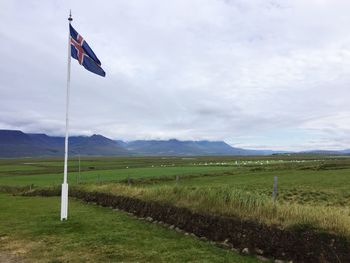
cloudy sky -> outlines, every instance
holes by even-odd
[[[308,149],[335,149],[350,148],[350,1],[338,0],[173,0],[59,1],[38,1],[0,0],[0,129],[19,129],[26,132],[36,132],[62,136],[64,132],[68,24],[67,17],[71,7],[73,15],[73,25],[91,46],[101,61],[107,75],[104,79],[87,71],[72,59],[70,133],[76,135],[90,135],[96,133],[115,139],[195,139],[224,140],[234,146],[259,149],[301,150]]]

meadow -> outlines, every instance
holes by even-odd
[[[96,158],[81,158],[79,171],[79,161],[76,157],[69,161],[69,185],[97,184],[130,180],[139,186],[156,188],[162,186],[174,186],[219,189],[223,187],[271,196],[274,175],[278,177],[278,200],[302,204],[320,204],[328,206],[349,206],[350,194],[350,182],[349,178],[350,164],[350,158],[346,157],[318,156],[280,156],[252,157],[170,157]],[[63,176],[62,171],[63,159],[16,159],[0,160],[0,185],[19,186],[57,186],[61,184]],[[178,176],[179,180],[174,179]]]
[[[237,255],[228,250],[221,249],[206,242],[201,241],[150,223],[146,223],[124,213],[105,208],[85,204],[78,201],[71,200],[69,204],[70,208],[70,219],[65,222],[59,221],[59,198],[55,197],[44,198],[36,197],[15,197],[0,193],[0,258],[7,262],[107,262],[257,262],[254,258]],[[6,261],[10,259],[14,261]]]
[[[275,155],[277,156],[239,157],[141,157],[121,158],[85,157],[80,160],[80,173],[78,159],[74,158],[69,161],[69,183],[72,188],[92,192],[98,192],[131,197],[147,201],[153,201],[185,208],[198,212],[216,215],[231,216],[254,221],[268,225],[276,225],[286,229],[312,229],[316,231],[331,233],[350,239],[350,156],[294,155]],[[9,187],[21,187],[27,189],[58,188],[62,181],[63,159],[8,159],[0,161],[0,189],[7,192]],[[32,240],[38,233],[42,234],[41,226],[36,230],[23,224],[28,220],[37,226],[37,218],[24,211],[30,204],[42,202],[37,209],[50,212],[50,224],[61,224],[57,220],[59,204],[58,198],[27,197],[14,197],[2,193],[1,210],[7,212],[1,214],[0,234],[16,241],[24,232]],[[72,221],[68,220],[66,225],[72,224],[69,229],[77,228],[81,233],[90,227],[79,226],[82,216],[73,214],[82,209],[97,209],[100,219],[95,218],[95,213],[86,224],[93,224],[94,220],[112,222],[114,217],[122,216],[126,225],[134,221],[125,215],[111,215],[108,209],[93,208],[78,201],[72,201]],[[204,242],[192,239],[190,247],[197,250],[197,246],[209,246],[204,249],[207,253],[196,251],[197,255],[203,255],[203,261],[218,262],[249,262],[254,259],[247,257],[236,261],[238,256]],[[11,202],[23,204],[23,218],[17,218],[18,230],[10,234],[10,225],[2,223],[19,212]],[[93,242],[103,242],[96,239],[92,241],[80,240],[78,233],[69,237],[70,242],[80,244],[79,249],[73,245],[72,251],[88,249],[89,245],[98,246]],[[121,253],[123,260],[140,261],[137,255],[144,253],[142,245],[133,240],[135,249],[134,253]],[[278,179],[278,193],[276,201],[272,200],[273,181],[276,175]],[[57,243],[59,248],[68,237],[57,233],[52,233],[49,237],[62,240]],[[198,257],[192,258],[188,255],[175,255],[178,249],[174,244],[174,257],[188,257],[182,261],[196,261]],[[163,251],[156,251],[158,261],[169,261]],[[50,254],[50,257],[64,261],[65,255]],[[118,237],[100,237],[104,240],[110,240],[111,246]],[[98,251],[96,255],[107,253],[111,247]],[[35,249],[30,249],[29,257],[36,258]],[[159,236],[173,235],[165,230]],[[144,258],[144,261],[152,261],[152,256]],[[156,233],[158,228],[152,225],[155,229],[148,233]],[[126,246],[129,241],[119,240]],[[11,244],[2,249],[10,250]],[[147,233],[140,233],[140,238]],[[145,222],[137,222],[142,226]],[[105,232],[107,228],[98,231]],[[46,234],[41,238],[46,239]]]
[[[68,174],[68,180],[70,185],[81,183],[97,183],[109,181],[118,181],[129,178],[136,179],[140,178],[195,174],[221,172],[230,169],[222,166],[201,166],[187,165],[187,159],[169,158],[101,158],[92,159],[88,158],[82,158],[80,162],[80,173],[79,170],[79,159],[70,160],[68,164],[69,169]],[[18,160],[0,160],[0,185],[5,185],[20,186],[33,184],[37,186],[48,186],[61,185],[63,178],[63,160],[53,159],[37,159],[28,161],[27,159],[20,159]]]

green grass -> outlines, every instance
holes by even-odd
[[[317,156],[308,155],[302,156],[234,157],[205,157],[183,158],[177,157],[81,158],[82,173],[78,179],[78,162],[76,158],[69,161],[69,183],[72,187],[79,181],[79,186],[90,191],[96,190],[121,195],[133,196],[146,200],[154,200],[188,208],[196,211],[240,217],[268,224],[276,224],[286,228],[307,225],[320,230],[350,237],[350,156]],[[0,213],[1,231],[8,231],[7,235],[17,242],[21,240],[20,236],[25,236],[33,242],[35,249],[35,235],[57,245],[58,251],[68,246],[70,252],[64,255],[49,254],[52,259],[64,259],[65,255],[81,255],[92,253],[94,247],[99,251],[92,255],[108,261],[104,253],[113,255],[115,249],[127,261],[173,261],[166,256],[155,259],[148,253],[144,259],[136,254],[131,256],[116,245],[113,237],[103,236],[103,240],[113,239],[112,247],[102,245],[96,246],[93,240],[95,235],[99,237],[99,232],[89,232],[90,228],[102,227],[98,230],[103,234],[111,223],[114,228],[121,227],[110,216],[123,217],[126,224],[145,224],[125,216],[125,214],[113,213],[107,209],[92,207],[76,202],[72,202],[72,214],[79,213],[64,225],[66,229],[57,221],[58,209],[58,199],[53,198],[43,199],[11,197],[13,201],[9,201],[7,196],[1,196],[7,200],[0,202],[0,206],[5,207],[6,214]],[[62,184],[62,159],[24,159],[0,160],[0,185],[17,186],[32,185],[43,187]],[[61,229],[63,234],[53,233],[49,240],[45,232],[31,232],[39,226],[30,224],[26,226],[20,222],[14,221],[15,215],[19,215],[21,221],[26,215],[30,223],[47,220],[49,225],[46,229]],[[28,215],[24,207],[20,212],[12,202],[26,203],[30,208],[30,202],[35,203],[36,212],[43,208],[51,218],[39,218],[35,215]],[[135,250],[143,251],[147,237],[141,234],[143,242],[133,244],[125,237],[121,237],[123,242]],[[278,196],[277,203],[273,203],[271,199],[274,176],[278,176]],[[217,259],[199,257],[200,261],[221,262],[234,260],[225,255]],[[142,180],[130,186],[114,182],[124,180],[129,177]],[[176,242],[186,242],[181,239],[169,245],[175,254],[184,248]],[[87,231],[90,241],[66,230],[76,228],[79,235]],[[135,233],[125,226],[124,236]],[[174,178],[177,174],[181,178],[177,186]],[[187,252],[178,256],[186,261],[185,256],[189,256]],[[205,248],[211,255],[216,248]],[[97,217],[85,218],[91,212]],[[32,257],[36,258],[36,250],[32,249]],[[89,211],[85,216],[77,211]],[[159,238],[157,242],[162,244],[167,242]],[[163,229],[160,236],[169,233]],[[12,228],[13,235],[8,234]],[[162,180],[169,177],[173,180]],[[1,219],[9,220],[8,224]],[[202,176],[208,173],[212,176]]]
[[[264,194],[268,196],[272,195],[273,184],[274,176],[278,176],[278,194],[280,200],[296,202],[302,204],[306,203],[313,204],[320,204],[332,206],[339,206],[350,205],[350,169],[342,169],[340,170],[321,170],[317,171],[311,170],[290,170],[266,171],[248,172],[250,171],[237,171],[230,175],[220,176],[200,177],[186,178],[180,179],[179,185],[187,187],[204,188],[215,188],[219,189],[223,187],[234,189],[239,189]],[[160,185],[175,185],[175,182],[160,182],[155,185],[144,185],[151,187],[156,187]]]
[[[78,182],[96,182],[94,183],[109,181],[117,181],[125,179],[129,177],[133,179],[152,177],[182,175],[206,173],[211,173],[228,171],[232,168],[222,167],[198,167],[188,166],[180,167],[173,166],[175,167],[153,167],[120,169],[108,170],[94,170],[81,172],[79,177],[78,171],[68,173],[68,178],[69,184],[75,184]],[[28,185],[33,184],[37,186],[49,186],[62,184],[63,178],[63,173],[47,173],[49,174],[25,175],[4,175],[0,176],[0,185]]]
[[[4,194],[0,194],[0,252],[15,253],[30,262],[154,262],[257,262],[253,258],[239,256],[228,250],[222,249],[210,244],[176,232],[160,226],[145,222],[129,216],[125,213],[112,211],[111,209],[94,206],[71,200],[69,204],[70,209],[69,220],[64,222],[59,221],[59,198],[25,197],[11,196]]]
[[[82,186],[83,190],[92,192],[95,191],[112,194],[132,197],[147,201],[155,201],[180,207],[184,207],[197,212],[204,213],[209,213],[215,215],[233,216],[262,223],[268,225],[278,225],[284,228],[295,228],[306,225],[310,226],[316,230],[322,232],[330,232],[350,239],[350,211],[348,207],[335,207],[320,205],[303,205],[295,203],[285,202],[273,202],[271,198],[263,194],[227,187],[216,188],[200,187],[166,186],[166,185],[154,187],[130,186],[119,184],[109,184],[100,185],[86,185]]]

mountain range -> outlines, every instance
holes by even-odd
[[[223,141],[209,141],[205,140],[197,141],[183,141],[175,139],[165,140],[137,140],[128,142],[120,140],[113,140],[97,134],[90,136],[69,136],[69,155],[98,156],[187,156],[244,155],[264,155],[288,153],[289,152],[266,150],[251,150],[233,147]],[[37,134],[27,133],[17,130],[0,130],[0,158],[30,157],[47,156],[63,156],[64,152],[64,137],[50,136],[43,134]],[[316,151],[299,152],[303,154],[350,154],[350,150],[336,151]]]
[[[270,152],[235,148],[222,141],[181,141],[176,139],[164,140],[139,140],[127,142],[120,140],[113,140],[100,135],[94,135],[90,136],[73,136],[69,137],[69,155],[113,156],[189,156],[228,155],[255,155],[270,154]],[[37,134],[27,133],[17,130],[0,130],[0,157],[5,158],[24,157],[47,156],[62,156],[64,153],[64,137],[49,136],[45,134]]]

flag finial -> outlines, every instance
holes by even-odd
[[[71,22],[73,20],[71,12],[71,11],[70,9],[69,19],[68,17],[69,22]]]

